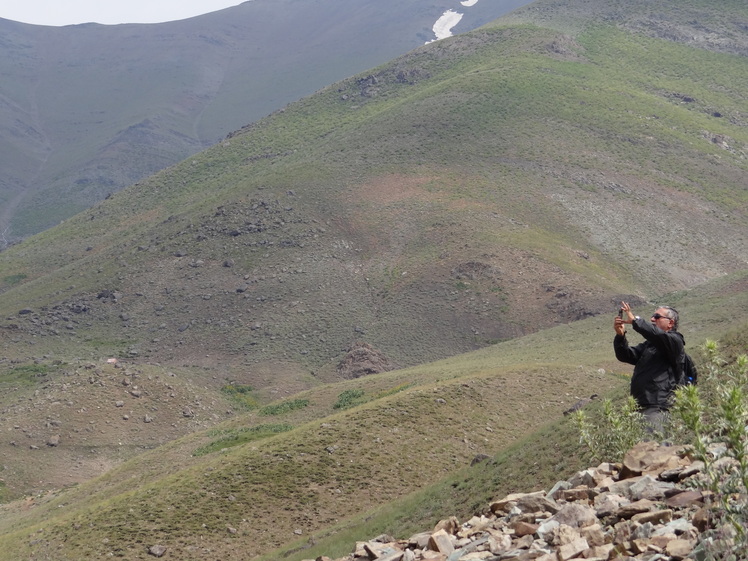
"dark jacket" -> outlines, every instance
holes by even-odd
[[[619,361],[635,365],[631,382],[631,394],[642,409],[655,407],[663,411],[668,410],[672,403],[673,395],[682,375],[680,366],[684,359],[684,338],[679,332],[673,331],[665,332],[642,318],[634,320],[632,324],[633,329],[643,336],[645,341],[630,348],[625,335],[616,335],[614,339],[614,348],[616,357]]]

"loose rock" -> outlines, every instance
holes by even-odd
[[[680,469],[693,475],[699,474],[697,463],[690,460],[683,450],[673,447],[661,447],[655,443],[642,443],[631,451],[623,465],[604,464],[576,474],[566,482],[559,482],[549,494],[544,491],[513,494],[491,503],[483,514],[461,524],[455,517],[440,521],[431,532],[422,532],[404,540],[381,536],[368,542],[359,542],[352,553],[335,561],[434,561],[512,560],[563,561],[574,559],[625,559],[629,561],[646,561],[652,559],[688,560],[698,542],[698,535],[709,527],[708,511],[704,507],[704,494],[671,482],[673,469]]]

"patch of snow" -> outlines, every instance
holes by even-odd
[[[456,12],[450,9],[443,13],[443,15],[437,20],[432,29],[437,38],[427,43],[446,38],[452,36],[452,28],[457,25],[462,18],[464,14]]]

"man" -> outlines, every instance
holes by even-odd
[[[678,331],[678,312],[673,308],[666,306],[658,307],[649,322],[633,314],[628,303],[622,302],[620,315],[615,318],[614,325],[615,332],[614,347],[616,357],[619,361],[635,365],[631,382],[631,394],[635,399],[648,426],[648,430],[662,432],[667,413],[672,403],[674,391],[680,382],[681,375],[681,365],[684,359],[684,338]],[[629,346],[626,336],[626,324],[631,324],[634,330],[646,340],[633,347]]]

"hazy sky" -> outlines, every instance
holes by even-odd
[[[106,24],[129,23],[155,23],[183,19],[215,11],[240,4],[243,0],[1,0],[0,5],[0,18],[41,25],[52,25],[56,26],[92,22]]]

